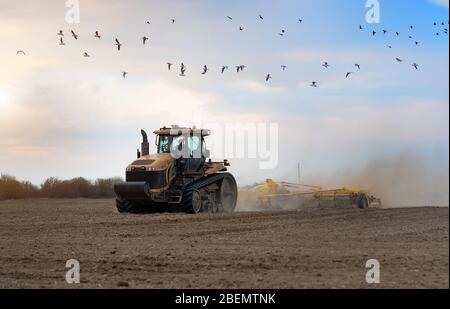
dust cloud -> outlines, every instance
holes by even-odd
[[[370,160],[364,165],[358,168],[350,168],[339,170],[327,176],[319,176],[309,177],[307,183],[321,186],[325,189],[336,189],[345,187],[351,189],[369,190],[371,194],[380,199],[384,208],[436,206],[449,207],[449,163],[439,167],[419,155],[407,152],[398,154],[387,156],[379,156]],[[314,206],[315,202],[310,196],[300,197],[283,197],[277,199],[276,205],[263,205],[258,202],[255,190],[241,187],[237,210],[244,211],[291,210]],[[276,179],[281,182],[286,179]]]
[[[426,206],[449,206],[449,170],[448,161],[445,166],[437,167],[420,156],[412,153],[403,153],[393,156],[385,156],[372,159],[366,165],[359,169],[350,169],[336,173],[331,179],[334,179],[338,185],[366,189],[370,190],[373,194],[382,199],[383,207],[403,207]]]

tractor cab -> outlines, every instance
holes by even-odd
[[[192,174],[203,173],[202,169],[205,165],[205,161],[209,158],[210,154],[206,148],[205,137],[210,135],[210,130],[198,130],[194,128],[182,128],[175,126],[171,128],[166,128],[166,127],[154,132],[157,136],[156,143],[158,154],[170,154],[176,161],[176,165],[177,173],[186,174]]]

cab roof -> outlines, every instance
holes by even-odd
[[[164,136],[173,136],[190,135],[207,136],[211,135],[211,131],[206,129],[187,128],[185,127],[172,126],[171,128],[164,127],[156,131],[154,131],[154,134]]]

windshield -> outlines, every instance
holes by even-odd
[[[160,136],[159,140],[158,153],[170,153],[175,154],[179,153],[183,154],[183,157],[186,157],[185,153],[190,157],[194,157],[194,154],[199,152],[201,148],[201,138],[197,136]],[[186,144],[187,149],[184,148]]]

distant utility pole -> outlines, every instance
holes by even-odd
[[[300,185],[301,184],[301,180],[300,167],[300,163],[298,163],[298,184]]]

